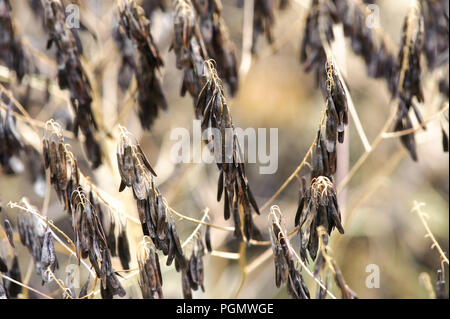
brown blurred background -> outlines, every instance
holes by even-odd
[[[442,150],[439,120],[433,120],[425,130],[417,133],[419,162],[413,162],[401,145],[398,138],[386,139],[377,147],[341,194],[339,198],[344,217],[345,235],[332,233],[333,252],[348,284],[362,298],[428,298],[428,293],[419,277],[422,272],[429,274],[434,285],[440,261],[437,251],[430,249],[431,243],[417,214],[411,211],[414,201],[427,203],[422,209],[429,215],[428,224],[445,252],[449,250],[449,175],[448,154]],[[172,127],[184,127],[191,130],[194,115],[191,97],[179,97],[182,72],[176,69],[174,53],[169,51],[172,34],[172,16],[170,12],[155,11],[152,18],[152,31],[164,58],[163,87],[169,106],[168,112],[160,114],[151,131],[142,132],[134,107],[123,114],[125,96],[118,92],[116,79],[119,66],[119,56],[111,36],[115,1],[87,1],[81,13],[90,12],[90,16],[85,18],[97,34],[97,40],[87,32],[80,32],[86,60],[99,67],[90,71],[103,94],[96,97],[102,111],[103,124],[114,136],[110,139],[105,138],[111,161],[94,172],[89,169],[78,141],[67,139],[79,161],[82,171],[109,194],[113,204],[130,215],[137,216],[135,203],[129,190],[118,193],[120,180],[115,162],[115,150],[118,133],[117,123],[123,125],[137,137],[158,175],[157,182],[172,207],[183,214],[200,219],[202,209],[209,206],[212,222],[221,225],[231,225],[223,219],[223,204],[216,201],[218,171],[214,165],[194,164],[171,164],[169,154],[173,142],[169,138]],[[264,203],[294,170],[303,158],[316,134],[324,102],[319,89],[315,87],[314,74],[306,73],[299,61],[299,50],[307,9],[302,5],[310,1],[291,1],[287,9],[276,12],[274,35],[278,50],[274,53],[262,36],[258,43],[258,55],[253,57],[249,71],[241,80],[237,96],[229,101],[235,127],[278,128],[278,171],[272,175],[259,175],[259,164],[247,164],[248,178],[259,205]],[[373,141],[389,116],[390,96],[384,81],[368,78],[364,62],[351,51],[348,40],[338,38],[335,52],[369,142]],[[195,292],[194,298],[229,298],[234,296],[242,279],[238,262],[213,256],[205,256],[205,293]],[[288,298],[285,287],[275,288],[273,259],[269,259],[248,275],[238,298]],[[10,220],[15,224],[18,210],[5,207],[9,201],[19,201],[24,195],[40,209],[43,198],[36,195],[25,171],[12,177],[0,173],[0,199]],[[53,59],[54,50],[45,50],[47,36],[25,0],[17,0],[12,3],[18,32],[35,49]],[[400,45],[401,27],[411,1],[406,0],[396,1],[378,0],[381,27],[396,46]],[[33,116],[42,121],[51,117],[55,111],[70,109],[64,93],[52,95],[47,106],[42,105],[44,91],[32,88],[26,107]],[[243,10],[236,7],[236,0],[223,0],[224,16],[240,60],[241,54]],[[295,179],[274,202],[283,211],[288,229],[293,229],[294,216],[298,203],[299,183]],[[437,112],[439,105],[436,76],[425,71],[423,75],[425,103],[420,106],[425,119]],[[173,269],[162,266],[165,297],[181,298],[181,278]],[[351,120],[347,132],[349,167],[353,166],[365,150]],[[49,217],[71,235],[70,221],[51,188]],[[213,247],[220,251],[238,252],[239,245],[228,232],[212,229]],[[127,222],[132,258],[131,268],[136,268],[135,248],[142,237],[140,226]],[[380,270],[380,288],[370,289],[365,286],[368,264],[377,264]],[[23,276],[28,272],[29,254],[19,243],[16,250]],[[187,221],[176,220],[181,239],[188,237],[196,225]],[[268,209],[254,219],[267,240]],[[127,297],[139,296],[136,276],[125,281],[124,286],[130,293]],[[250,247],[247,251],[247,264],[251,262],[268,247]],[[65,255],[58,255],[60,263],[59,278],[65,278],[65,265],[76,262]],[[40,278],[33,273],[29,283],[43,291],[56,290],[55,283],[40,288]],[[19,98],[26,90],[27,76],[21,85],[5,82]],[[55,69],[41,61],[40,71],[55,82]],[[12,253],[1,229],[0,234],[0,251],[3,255]],[[316,288],[311,279],[304,275],[313,294]],[[120,263],[114,258],[114,266],[120,270]],[[298,250],[298,241],[295,235],[293,245]],[[332,291],[340,295],[334,284]],[[299,175],[308,174],[304,168]]]

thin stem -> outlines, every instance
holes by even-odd
[[[48,299],[54,299],[46,294],[39,291],[26,284],[20,282],[8,276],[1,273],[0,272],[0,276],[5,279],[16,284],[25,288]]]
[[[425,206],[425,203],[421,202],[414,201],[414,205],[411,211],[415,211],[419,217],[427,233],[426,236],[427,237],[432,241],[432,244],[431,249],[436,248],[440,256],[441,260],[441,262],[446,264],[449,265],[449,260],[440,246],[433,234],[427,222],[426,218],[430,218],[429,217],[425,212],[422,212],[421,207]]]

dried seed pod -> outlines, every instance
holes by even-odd
[[[21,136],[17,130],[16,125],[16,119],[14,114],[11,109],[11,102],[7,106],[4,119],[2,114],[3,110],[0,109],[0,167],[2,167],[5,172],[10,174],[15,173],[15,169],[11,166],[10,162],[13,158],[18,159],[18,156],[25,146]]]
[[[86,297],[87,295],[87,293],[90,281],[90,274],[89,274],[87,279],[86,281],[81,288],[79,294],[78,298],[80,298],[81,299]]]
[[[115,294],[123,298],[126,294],[126,292],[121,285],[113,268],[112,267],[109,251],[105,248],[102,252],[102,256],[101,261],[102,261],[101,268],[101,284],[100,288],[102,299],[112,299]]]
[[[436,298],[439,299],[447,299],[445,285],[446,287],[445,278],[441,269],[439,269],[437,270],[436,289],[435,287],[436,293]]]
[[[130,255],[129,246],[129,245],[126,232],[124,228],[123,228],[119,235],[118,240],[118,246],[117,244],[119,258],[123,269],[129,269],[129,263],[131,259]]]
[[[12,264],[7,273],[7,276],[19,282],[22,282],[21,272],[19,267],[18,258],[19,257],[15,256],[14,257]],[[8,298],[17,298],[17,296],[21,293],[23,289],[22,286],[18,285],[17,284],[10,281],[8,281],[5,285],[5,286],[7,293]]]
[[[161,57],[150,32],[150,22],[145,15],[145,11],[132,0],[123,1],[123,6],[120,10],[120,23],[128,37],[136,44],[139,55],[135,69],[138,87],[139,118],[144,129],[149,129],[158,115],[159,109],[167,110],[167,103],[162,90],[160,80],[157,75],[159,68],[163,66],[163,62]]]
[[[7,236],[9,242],[12,247],[15,248],[15,246],[13,236],[13,230],[12,226],[10,222],[7,218],[5,218],[4,223],[4,229]]]
[[[212,228],[208,225],[207,224],[205,231],[205,241],[206,247],[208,251],[208,252],[212,252],[211,239],[211,232],[210,228]]]
[[[50,230],[48,228],[45,233],[43,243],[41,256],[42,278],[42,285],[51,281],[50,275],[47,271],[48,268],[53,273],[58,267],[58,263],[54,246],[53,241],[53,236]]]
[[[84,146],[87,156],[93,168],[97,168],[101,163],[102,159],[100,143],[97,135],[98,127],[91,107],[92,99],[92,89],[88,78],[81,63],[80,56],[81,52],[77,46],[76,39],[73,32],[67,27],[65,15],[61,2],[58,0],[44,0],[45,24],[49,37],[47,48],[49,48],[55,43],[58,68],[58,82],[61,89],[68,89],[70,93],[71,103],[75,113],[74,130],[75,136],[81,130],[85,137]]]
[[[274,255],[275,271],[275,278],[276,286],[280,287],[281,283],[285,283],[289,294],[296,299],[309,299],[310,297],[309,291],[299,270],[295,266],[294,260],[292,254],[292,248],[290,244],[286,229],[282,220],[282,216],[277,206],[272,206],[270,214],[271,220],[271,226],[269,229],[270,238]]]
[[[8,270],[8,268],[5,262],[1,256],[0,257],[0,272],[6,273]]]

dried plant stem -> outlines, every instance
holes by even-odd
[[[213,224],[203,221],[193,218],[186,216],[178,212],[172,208],[170,207],[167,208],[171,211],[170,212],[176,215],[182,219],[195,223],[200,224],[218,229],[225,231],[235,232],[234,231],[234,227],[228,226],[222,226],[214,224]]]
[[[266,209],[280,194],[290,183],[297,175],[300,171],[306,164],[309,157],[312,153],[317,141],[317,134],[315,138],[314,138],[313,142],[307,152],[302,161],[297,167],[294,171],[285,181],[280,188],[276,191],[274,195],[261,206],[260,211],[262,211]],[[325,107],[324,111],[323,111],[319,126],[320,127],[322,126],[326,117],[326,108],[328,107]]]
[[[18,208],[24,211],[34,215],[40,219],[42,223],[44,223],[52,228],[62,235],[66,240],[72,247],[72,249],[67,246],[54,232],[51,228],[50,231],[55,239],[72,255],[76,257],[75,246],[73,242],[64,232],[54,225],[52,221],[49,221],[33,210],[26,199],[24,197],[22,200],[26,207],[16,204],[18,203],[9,202],[9,206],[12,208]],[[92,276],[96,277],[94,272],[88,264],[82,260],[79,261],[86,267],[86,269],[90,272]]]
[[[68,291],[70,292],[70,289],[65,287],[64,286],[61,281],[56,276],[52,271],[49,266],[46,270],[49,274],[55,281],[60,288],[66,295],[69,299],[73,299],[73,298]]]
[[[383,135],[388,129],[393,122],[395,118],[396,114],[395,109],[383,126],[381,130],[373,142],[370,146],[370,151],[366,151],[363,154],[352,167],[348,173],[337,187],[337,191],[338,193],[344,189],[351,179],[373,151],[374,151],[383,139]]]
[[[242,42],[242,51],[241,62],[239,70],[239,76],[241,80],[246,76],[251,66],[252,60],[252,55],[251,51],[253,35],[253,29],[254,7],[254,0],[248,0],[244,2],[244,11],[243,9],[244,15],[243,21]]]
[[[8,276],[1,273],[0,272],[0,277],[1,277],[16,284],[25,288],[30,291],[31,291],[48,299],[54,299],[54,298],[33,288],[28,285],[15,280],[16,279],[11,278]]]
[[[415,126],[410,129],[403,130],[394,132],[386,132],[382,134],[382,138],[386,139],[398,137],[410,134],[423,129],[424,126],[438,118],[443,113],[449,109],[449,104],[447,101],[446,104],[441,110],[432,115],[427,119],[422,122],[422,123]]]
[[[431,239],[432,243],[431,249],[435,248],[438,252],[440,256],[442,265],[445,264],[449,265],[449,260],[440,246],[433,234],[428,224],[426,219],[429,218],[428,214],[427,214],[421,210],[421,207],[425,206],[425,203],[421,202],[414,201],[412,211],[417,213],[427,233],[425,236]]]
[[[183,248],[196,236],[200,229],[202,225],[203,224],[199,223],[189,237],[182,243],[181,247]],[[208,218],[209,208],[206,208],[205,207],[203,216],[200,222],[203,222]]]

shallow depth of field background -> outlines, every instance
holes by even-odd
[[[428,298],[428,293],[418,277],[423,272],[429,273],[434,286],[439,261],[438,252],[430,249],[431,244],[417,215],[411,211],[414,201],[427,203],[422,209],[429,214],[428,224],[445,252],[449,250],[449,157],[442,149],[439,119],[428,124],[428,130],[417,133],[419,163],[413,162],[401,145],[398,138],[384,140],[353,178],[339,199],[343,214],[345,235],[333,234],[331,240],[334,254],[348,284],[361,298]],[[223,219],[223,204],[216,201],[218,171],[214,165],[200,164],[172,164],[168,155],[174,142],[170,140],[171,128],[183,127],[191,130],[194,117],[192,98],[179,96],[182,72],[175,68],[175,55],[169,49],[172,33],[172,14],[156,12],[152,19],[152,31],[164,59],[163,88],[170,110],[159,116],[150,132],[142,132],[134,108],[117,118],[126,96],[118,92],[116,80],[120,59],[111,35],[113,1],[83,1],[90,10],[88,20],[99,34],[97,41],[86,32],[80,32],[84,47],[85,62],[98,64],[98,68],[87,70],[96,77],[90,81],[102,87],[103,96],[96,96],[103,110],[103,122],[115,138],[104,141],[109,145],[111,165],[104,165],[94,172],[89,169],[78,141],[68,139],[84,173],[111,195],[114,204],[129,215],[137,216],[136,206],[129,189],[119,194],[119,179],[115,154],[118,129],[116,123],[126,126],[139,140],[158,175],[157,182],[170,205],[179,212],[200,219],[202,208],[210,207],[212,223],[231,225]],[[292,0],[287,10],[277,11],[274,36],[280,47],[274,54],[263,36],[258,41],[258,56],[254,56],[248,73],[241,81],[237,95],[229,101],[235,127],[278,128],[278,171],[272,175],[259,175],[259,164],[247,164],[249,182],[260,206],[272,195],[303,159],[316,134],[324,102],[320,90],[315,87],[313,74],[307,74],[299,61],[299,51],[306,8]],[[354,55],[347,40],[338,38],[334,51],[345,78],[369,141],[373,141],[388,117],[390,97],[384,81],[368,78],[363,61]],[[194,298],[229,298],[234,296],[241,279],[238,262],[207,255],[204,260],[206,293],[194,292]],[[285,287],[275,288],[273,259],[269,259],[247,277],[244,287],[238,297],[247,298],[288,298]],[[5,207],[9,201],[18,201],[26,195],[32,204],[41,207],[43,198],[36,195],[26,173],[13,176],[0,175],[0,198],[11,221],[15,226],[18,210]],[[47,37],[40,22],[35,17],[24,0],[14,0],[12,4],[18,32],[36,49],[53,58],[54,50],[45,51]],[[379,0],[381,26],[396,46],[400,45],[401,27],[410,2]],[[70,108],[66,99],[54,95],[47,106],[42,105],[44,93],[33,88],[27,108],[33,117],[45,122],[57,110],[66,110]],[[225,18],[240,59],[242,38],[242,9],[237,9],[235,0],[223,0]],[[292,230],[298,201],[299,183],[295,179],[275,202],[284,214],[288,230]],[[425,119],[437,112],[439,104],[435,74],[427,73],[425,66],[423,77],[425,101],[421,108]],[[180,274],[165,266],[165,258],[161,258],[164,297],[177,298],[182,297]],[[365,151],[351,119],[346,132],[346,140],[349,144],[349,162],[350,168]],[[70,220],[52,189],[49,217],[71,236]],[[228,232],[212,229],[212,245],[216,250],[238,252],[238,244]],[[369,263],[378,265],[381,273],[380,288],[371,290],[365,287],[366,267]],[[127,226],[132,256],[131,268],[136,268],[135,247],[142,237],[140,226],[129,222]],[[23,277],[31,260],[28,251],[18,242],[16,250],[21,257],[19,261]],[[189,236],[196,225],[186,221],[176,220],[181,240]],[[254,220],[268,240],[268,209]],[[66,266],[77,261],[59,253],[60,268],[56,274],[64,280]],[[33,274],[29,283],[43,291],[51,292],[57,289],[55,282],[41,288],[39,276]],[[132,293],[126,297],[140,296],[135,276],[124,283],[124,288]],[[269,247],[254,247],[247,250],[247,264],[264,251]],[[11,254],[2,229],[0,230],[0,251]],[[43,64],[41,70],[56,81],[55,69]],[[25,92],[26,77],[22,86],[9,86],[18,97]],[[304,274],[313,296],[316,285]],[[121,269],[119,258],[113,258],[114,268]],[[298,249],[297,236],[292,243]],[[340,295],[333,283],[333,291]],[[309,173],[305,168],[300,175]],[[87,271],[82,269],[82,279]]]

